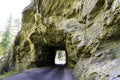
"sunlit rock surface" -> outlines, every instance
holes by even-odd
[[[24,9],[23,13],[22,24],[22,28],[16,38],[14,48],[14,52],[15,53],[11,54],[10,61],[10,67],[12,67],[15,69],[22,70],[34,67],[49,66],[53,66],[54,64],[55,51],[58,50],[65,50],[67,53],[67,67],[72,68],[74,71],[74,75],[80,80],[119,80],[120,74],[120,20],[120,0],[34,0],[29,6]]]

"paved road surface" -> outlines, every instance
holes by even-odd
[[[26,71],[23,72],[15,75],[13,76],[7,77],[9,78],[1,79],[4,80],[76,80],[73,76],[71,71],[68,69],[64,67],[42,67],[44,68],[40,68]]]

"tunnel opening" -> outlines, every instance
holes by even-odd
[[[60,46],[49,46],[47,50],[49,52],[47,53],[47,58],[46,58],[47,61],[46,61],[46,63],[48,66],[59,66],[55,63],[55,59],[58,52],[63,51],[65,52],[65,55],[67,57],[67,53],[65,47],[62,46],[61,48]],[[67,60],[66,60],[66,63],[67,63]],[[67,58],[66,58],[67,59]]]
[[[66,47],[60,46],[51,46],[45,45],[47,46],[42,47],[44,46],[37,48],[36,46],[36,56],[35,60],[36,58],[35,63],[37,67],[40,67],[53,66],[59,66],[55,64],[55,58],[57,51],[64,51],[66,55],[67,58],[67,52],[65,48]],[[66,62],[65,67],[67,63],[67,59],[66,57]]]

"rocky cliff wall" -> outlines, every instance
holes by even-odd
[[[58,50],[65,50],[67,53],[67,65],[68,67],[73,69],[74,71],[75,76],[80,80],[113,80],[115,77],[115,80],[119,79],[120,69],[120,37],[119,39],[120,33],[120,0],[34,0],[29,6],[24,9],[23,13],[22,24],[22,28],[18,35],[17,36],[15,41],[14,52],[11,56],[10,60],[13,61],[11,65],[15,67],[15,69],[23,70],[28,68],[44,66],[52,66],[54,65],[54,61],[55,51]]]

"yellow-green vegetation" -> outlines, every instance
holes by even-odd
[[[1,75],[0,74],[0,79],[8,77],[14,75],[18,73],[18,71],[9,71],[11,72],[7,72]]]
[[[3,48],[0,44],[0,55],[4,52],[3,49]]]

